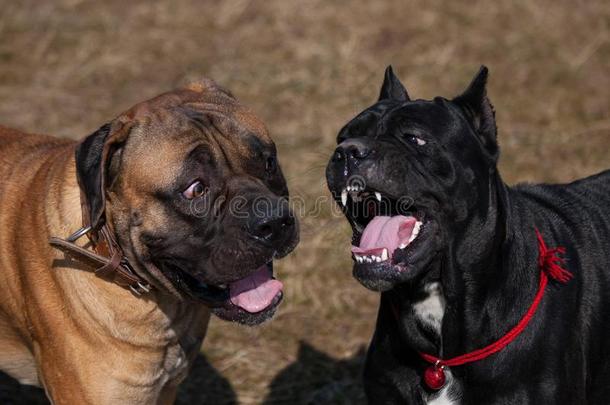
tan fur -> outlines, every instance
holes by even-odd
[[[32,135],[0,127],[0,368],[21,382],[42,385],[55,404],[149,404],[173,402],[177,385],[185,376],[192,361],[197,354],[206,331],[210,313],[206,307],[155,291],[143,298],[136,297],[129,291],[99,278],[48,245],[49,236],[67,236],[82,225],[79,191],[75,174],[75,142],[39,135]],[[164,159],[151,158],[143,152],[151,140],[138,141],[134,138],[122,182],[115,193],[121,194],[115,207],[110,194],[107,209],[121,227],[129,207],[136,207],[148,216],[147,226],[161,226],[164,220],[161,210],[146,196],[158,185],[175,177],[175,162],[182,159],[186,146],[168,132],[165,143],[160,136],[152,139]],[[175,129],[182,124],[173,120],[170,106],[191,101],[234,113],[243,126],[257,133],[261,141],[270,142],[264,126],[247,109],[231,104],[222,92],[205,93],[211,84],[205,81],[186,89],[167,94],[136,106],[118,119],[138,122],[141,127],[130,136],[143,137],[155,131],[161,133],[168,120]],[[216,148],[227,148],[239,167],[240,155],[248,152],[246,146],[229,140]]]

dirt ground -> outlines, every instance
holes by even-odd
[[[334,147],[335,134],[347,120],[376,99],[385,66],[391,63],[413,97],[454,96],[463,89],[482,63],[490,68],[489,94],[496,108],[502,154],[500,167],[506,181],[569,181],[610,167],[610,2],[603,0],[575,1],[401,1],[329,0],[117,1],[0,1],[0,123],[25,130],[75,138],[85,136],[132,104],[201,76],[209,76],[230,89],[264,119],[276,141],[292,195],[303,198],[309,209],[317,196],[328,196],[324,178],[325,164]],[[300,248],[276,266],[287,296],[274,322],[250,330],[214,319],[195,368],[179,394],[179,404],[300,404],[363,403],[360,375],[364,352],[373,330],[378,298],[352,280],[347,224],[324,204],[319,213],[303,215]],[[36,392],[7,383],[0,390],[4,403],[36,403]]]

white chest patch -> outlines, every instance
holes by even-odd
[[[423,323],[431,327],[440,335],[443,316],[445,308],[445,301],[440,283],[434,282],[425,285],[424,289],[428,296],[422,300],[414,304],[413,307],[415,314]]]
[[[441,332],[442,322],[445,309],[445,301],[440,283],[435,282],[425,285],[424,290],[427,294],[427,296],[413,305],[413,309],[416,316],[421,322],[430,327],[440,336]],[[458,405],[459,401],[453,398],[453,392],[452,386],[455,382],[450,370],[445,370],[446,380],[446,385],[439,391],[426,397],[426,404],[431,405]]]

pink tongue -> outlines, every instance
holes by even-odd
[[[243,279],[234,282],[229,285],[230,295],[230,299],[233,304],[251,313],[256,313],[261,311],[270,306],[275,297],[283,288],[283,284],[279,281],[271,278],[270,272],[267,265],[263,265],[254,273]]]
[[[390,216],[376,216],[367,226],[363,232],[359,246],[352,246],[352,252],[361,255],[373,254],[378,255],[380,251],[384,248],[388,249],[388,255],[392,255],[395,250],[402,244],[407,244],[415,225],[417,221],[414,217],[398,216],[388,217]]]

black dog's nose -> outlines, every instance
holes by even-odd
[[[248,229],[251,235],[261,241],[270,243],[280,241],[288,237],[291,233],[295,225],[295,221],[291,213],[288,209],[278,209],[268,215],[262,216],[254,216],[249,223]]]
[[[371,154],[371,149],[360,140],[356,139],[350,139],[342,142],[337,148],[333,156],[333,161],[337,162],[345,160],[361,160],[365,158]]]

